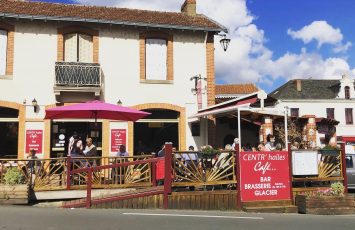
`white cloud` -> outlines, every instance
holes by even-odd
[[[293,31],[292,29],[288,29],[287,33],[294,39],[300,39],[306,44],[311,43],[309,42],[316,41],[318,44],[318,49],[324,44],[330,44],[334,46],[333,51],[336,52],[345,52],[351,45],[350,41],[345,44],[342,44],[343,40],[343,35],[339,28],[335,28],[330,25],[325,21],[314,21],[310,24],[305,26],[301,29],[297,31]]]
[[[220,82],[233,83],[252,82],[272,85],[277,80],[287,80],[295,77],[300,78],[304,77],[325,78],[339,78],[344,72],[355,75],[355,69],[351,70],[345,58],[325,58],[317,53],[309,53],[304,49],[297,53],[286,53],[277,59],[273,58],[273,53],[266,45],[265,32],[252,23],[255,18],[248,10],[245,0],[218,0],[218,4],[215,0],[198,0],[198,12],[202,13],[226,26],[230,31],[229,36],[232,40],[227,52],[224,52],[220,46],[218,37],[216,40],[215,48],[216,58],[216,77]],[[302,39],[306,43],[316,40],[320,46],[325,43],[334,45],[334,52],[344,52],[351,46],[350,42],[342,44],[343,38],[340,29],[335,29],[324,22],[317,22],[305,27],[298,31],[289,30],[289,33],[292,37]],[[184,0],[93,0],[78,0],[80,3],[135,8],[154,10],[179,11]],[[315,27],[319,29],[314,30]]]

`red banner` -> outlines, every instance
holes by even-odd
[[[200,78],[197,82],[197,96],[198,108],[199,110],[202,109],[202,83]]]
[[[126,129],[112,129],[111,132],[111,152],[118,152],[121,145],[126,145]]]
[[[241,152],[239,157],[240,167],[240,176],[241,200],[244,201],[260,201],[283,200],[287,200],[291,199],[290,190],[290,178],[288,152],[280,151],[276,151],[274,152]]]
[[[156,179],[159,180],[164,179],[165,177],[165,160],[159,160],[158,162],[157,160],[156,169]]]
[[[36,154],[42,154],[43,138],[43,130],[26,130],[26,150],[25,148],[26,153],[29,153],[31,149],[34,149],[36,152]]]

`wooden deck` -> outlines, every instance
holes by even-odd
[[[168,198],[169,209],[210,210],[237,210],[236,197],[236,190],[222,190],[220,191],[205,191],[173,192]],[[158,187],[159,188],[146,188],[119,194],[115,195],[114,194],[97,197],[93,197],[92,201],[91,208],[104,209],[163,209],[163,189]],[[79,207],[85,207],[85,199],[81,199],[62,203],[64,208]]]

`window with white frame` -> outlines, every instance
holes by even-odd
[[[77,62],[92,63],[93,61],[93,38],[91,35],[75,33],[70,33],[72,34],[66,34],[64,38],[65,39],[64,46],[64,61],[69,62]]]
[[[8,31],[0,29],[0,75],[4,75],[6,74],[7,60],[7,45],[8,35]]]
[[[167,41],[163,39],[146,39],[146,80],[167,80]]]

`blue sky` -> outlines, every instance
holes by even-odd
[[[292,41],[286,32],[288,28],[297,29],[301,28],[305,25],[309,24],[314,21],[324,20],[334,27],[339,28],[347,41],[355,41],[355,20],[352,20],[355,8],[355,1],[351,0],[296,0],[292,1],[278,0],[248,0],[247,3],[249,9],[257,18],[254,22],[257,26],[264,30],[265,30],[268,41],[267,45],[273,50],[276,56],[281,56],[287,51],[297,52],[305,45],[300,41]],[[329,45],[321,48],[319,51],[325,55],[332,55]],[[316,41],[306,46],[308,49],[317,51],[317,46]],[[349,62],[355,67],[355,57],[349,56]],[[354,48],[350,47],[348,53],[354,52]]]
[[[216,43],[216,73],[217,83],[237,83],[252,82],[268,92],[272,90],[291,79],[300,78],[340,78],[343,73],[355,76],[355,60],[353,44],[355,40],[355,22],[352,18],[355,7],[355,0],[230,0],[198,0],[198,11],[220,22],[230,29],[229,37],[233,39],[230,48],[225,54]],[[52,2],[73,3],[161,10],[178,11],[184,0],[46,0]]]

